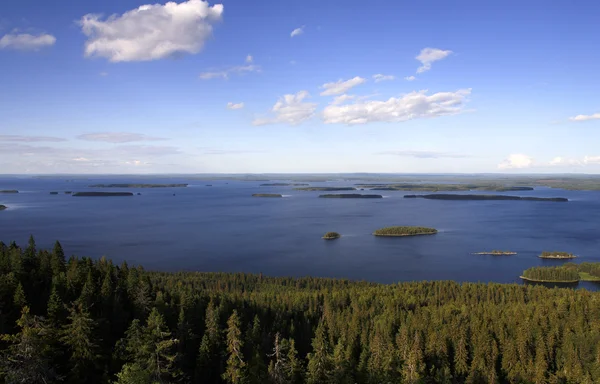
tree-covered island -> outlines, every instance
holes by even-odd
[[[473,254],[478,255],[516,255],[517,253],[518,252],[509,251],[495,250],[491,250],[493,251],[478,252]]]
[[[362,188],[369,188],[373,190],[400,191],[438,192],[477,191],[493,191],[497,192],[520,191],[531,191],[535,188],[526,186],[509,186],[494,184],[436,184],[414,183],[392,183],[388,184],[380,183],[374,184],[356,184],[357,187]]]
[[[328,240],[332,240],[340,238],[341,236],[339,233],[335,232],[328,232],[321,238]]]
[[[280,194],[264,193],[256,193],[258,194],[253,194],[252,197],[257,197],[274,198],[281,198],[284,196]]]
[[[294,190],[303,191],[352,191],[357,189],[353,187],[303,187],[301,188],[294,188]]]
[[[552,283],[575,283],[581,281],[600,281],[600,263],[590,263],[586,262],[581,264],[569,263],[556,267],[533,267],[524,271],[521,277],[522,279],[535,282]]]
[[[5,210],[8,208],[7,206],[0,204],[0,211]]]
[[[438,233],[437,229],[425,227],[413,226],[390,226],[392,227],[387,227],[376,230],[372,235],[379,236],[407,236],[428,235],[432,235]]]
[[[184,183],[176,184],[138,184],[118,183],[113,184],[99,184],[89,185],[90,188],[181,188],[186,187],[189,185]]]
[[[20,192],[17,190],[0,190],[0,193],[9,194],[15,194]]]
[[[573,254],[568,252],[550,251],[543,251],[538,257],[546,259],[573,259],[577,257],[577,256]]]
[[[568,202],[568,198],[556,197],[549,198],[541,197],[526,197],[502,195],[470,194],[429,194],[427,195],[404,195],[404,198],[417,198],[441,200],[502,200],[525,201],[537,201],[560,202]]]
[[[96,191],[92,192],[91,191],[89,192],[76,192],[72,194],[72,196],[79,197],[108,197],[127,196],[131,196],[135,195],[131,192],[100,192]]]
[[[360,199],[365,198],[367,199],[376,198],[380,198],[384,197],[382,195],[368,194],[326,194],[322,195],[319,195],[320,198],[341,198]]]

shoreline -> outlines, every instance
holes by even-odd
[[[574,255],[572,256],[546,256],[538,255],[538,258],[545,259],[561,260],[565,260],[574,259],[578,257]]]
[[[529,278],[522,276],[522,275],[518,277],[526,281],[542,283],[554,283],[573,284],[578,283],[581,281],[580,279],[576,280],[568,280],[564,281],[558,280],[541,280]]]

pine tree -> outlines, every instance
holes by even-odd
[[[21,283],[20,282],[15,290],[15,292],[13,298],[13,302],[15,306],[16,307],[21,309],[27,306],[27,301],[23,287]]]
[[[273,352],[269,355],[273,358],[270,363],[268,369],[269,378],[272,384],[286,384],[290,381],[286,374],[287,354],[286,346],[285,346],[280,338],[280,334],[276,332],[274,343]]]
[[[96,324],[84,307],[79,302],[75,307],[69,308],[68,323],[63,327],[62,336],[60,340],[67,348],[71,353],[70,357],[71,373],[69,377],[71,382],[77,383],[86,382],[95,377],[95,363],[98,358],[98,346],[94,339],[94,332]]]
[[[53,284],[47,307],[47,316],[50,323],[55,327],[62,322],[64,315],[64,304],[58,292],[56,284]]]
[[[226,368],[225,372],[222,376],[227,383],[234,384],[238,384],[243,383],[246,377],[245,368],[246,364],[243,360],[242,350],[243,342],[241,338],[240,321],[236,311],[234,310],[227,323],[228,327],[227,332],[227,351],[229,356],[227,360]]]
[[[60,242],[56,241],[54,245],[53,251],[51,255],[51,267],[53,276],[57,276],[61,273],[65,271],[65,257],[63,249]]]
[[[308,384],[318,384],[328,382],[330,373],[332,369],[330,352],[328,342],[327,340],[325,327],[322,320],[317,327],[315,334],[315,336],[312,341],[312,352],[308,354],[307,381]]]
[[[206,310],[205,319],[205,331],[201,341],[198,353],[196,373],[195,376],[197,382],[214,382],[219,380],[222,365],[219,353],[221,349],[222,341],[222,332],[220,326],[219,311],[215,307],[213,302],[210,302]]]
[[[267,371],[263,358],[262,343],[262,332],[260,322],[258,315],[255,315],[252,324],[247,333],[246,351],[246,356],[250,356],[246,369],[249,382],[263,383],[267,379],[266,375]]]

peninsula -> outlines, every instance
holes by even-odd
[[[72,196],[81,197],[105,197],[124,196],[131,196],[135,195],[131,192],[76,192],[72,194]]]
[[[353,187],[304,187],[302,188],[294,188],[295,190],[302,191],[352,191],[357,189]]]
[[[509,251],[491,250],[493,251],[473,253],[475,254],[473,255],[516,255],[517,253],[518,252]]]
[[[547,198],[541,197],[526,197],[502,195],[487,195],[481,194],[477,195],[473,194],[431,194],[427,195],[405,195],[404,198],[417,198],[441,200],[510,200],[533,201],[563,202],[567,202],[570,201],[566,198],[558,197]]]
[[[370,194],[326,194],[322,195],[319,195],[320,198],[350,198],[354,199],[363,198],[380,198],[384,197],[382,195]]]
[[[577,256],[571,253],[565,252],[552,251],[552,252],[547,251],[543,251],[538,257],[540,258],[549,259],[573,259],[577,257]]]
[[[376,230],[372,235],[379,236],[389,236],[394,237],[407,236],[428,235],[432,235],[438,233],[437,229],[425,227],[413,226],[390,226],[392,227],[387,227]]]
[[[19,193],[19,191],[17,190],[0,190],[0,193],[11,194]]]
[[[118,183],[116,184],[99,184],[89,185],[90,188],[178,188],[187,187],[189,184],[125,184]]]
[[[279,194],[259,193],[257,194],[253,194],[252,197],[259,197],[276,198],[281,198],[284,196],[280,194]]]
[[[335,232],[328,232],[321,238],[328,240],[332,240],[340,238],[341,236],[339,233]]]

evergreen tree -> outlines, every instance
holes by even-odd
[[[94,331],[96,327],[95,322],[83,307],[80,303],[69,309],[68,322],[63,329],[60,341],[65,345],[70,352],[70,361],[71,369],[69,377],[70,381],[74,383],[89,382],[94,382],[97,377],[95,364],[98,358],[98,346],[94,340],[95,336]]]
[[[325,327],[322,321],[318,325],[313,341],[312,339],[312,348],[313,352],[309,353],[308,357],[307,384],[317,384],[329,382],[329,375],[332,370],[331,358],[329,348]]]
[[[53,284],[51,293],[48,301],[47,310],[47,317],[49,322],[55,327],[61,323],[63,319],[64,315],[64,304],[58,292],[57,285]]]
[[[65,271],[65,257],[63,249],[60,242],[56,241],[54,245],[53,251],[51,255],[51,267],[53,276],[57,276],[61,273]]]
[[[27,301],[23,287],[21,283],[20,282],[15,290],[13,298],[13,302],[15,306],[16,307],[21,309],[27,306]]]
[[[197,382],[214,382],[220,378],[221,368],[221,362],[220,353],[222,342],[222,332],[220,327],[219,312],[212,301],[210,302],[206,310],[205,319],[205,329],[199,349],[196,372],[195,377]]]
[[[227,331],[227,340],[226,338],[228,356],[225,373],[222,376],[227,383],[236,384],[244,383],[246,376],[245,368],[246,364],[243,359],[242,349],[243,343],[241,336],[240,325],[240,321],[236,310],[234,310],[227,323],[228,326]]]

